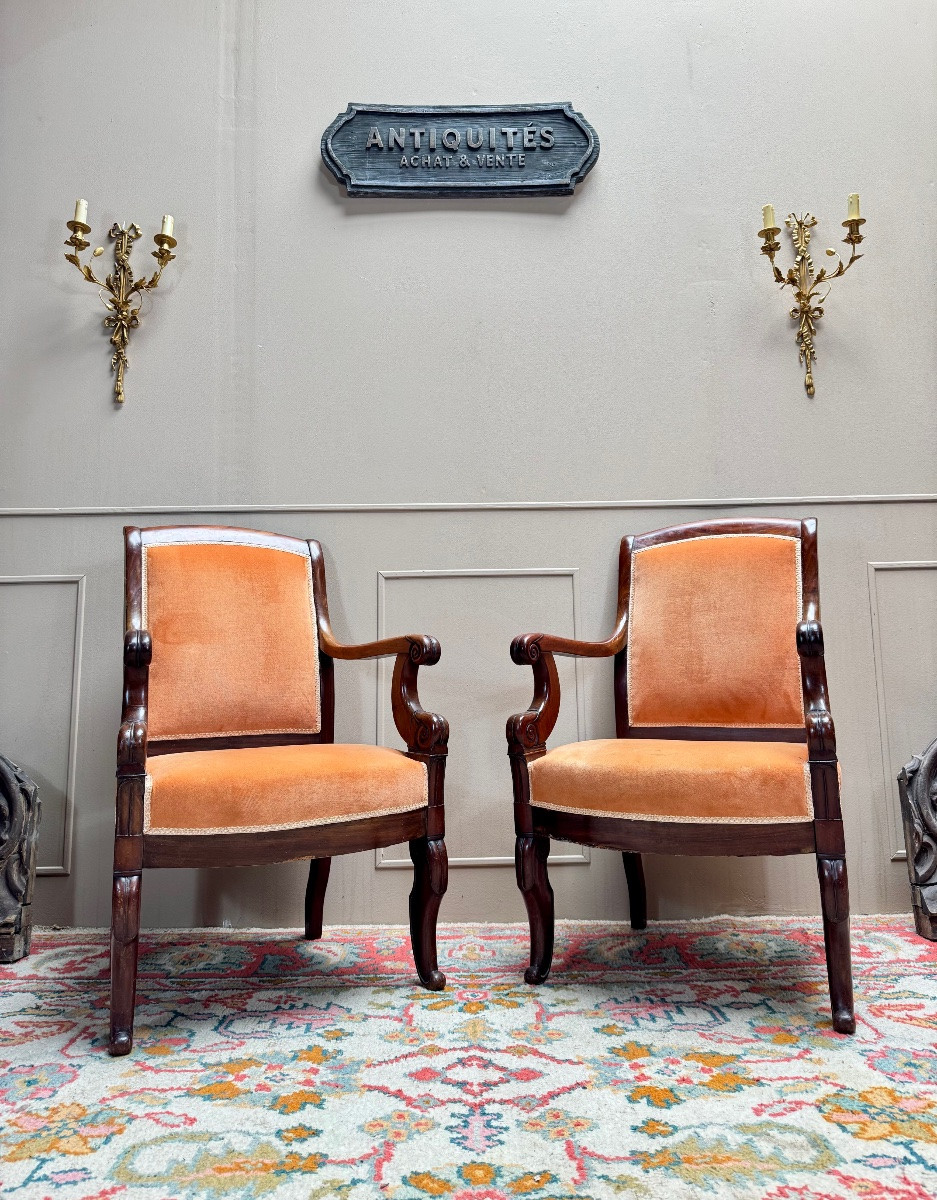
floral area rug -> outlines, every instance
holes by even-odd
[[[445,993],[427,993],[416,984],[406,931],[397,927],[328,928],[321,942],[307,943],[284,931],[149,933],[143,937],[134,1052],[114,1060],[105,1051],[108,973],[106,936],[100,932],[39,933],[30,958],[0,970],[0,1190],[4,1197],[146,1200],[317,1197],[474,1200],[733,1197],[749,1200],[927,1200],[937,1193],[937,947],[918,938],[903,917],[864,917],[852,924],[859,1029],[852,1039],[831,1030],[821,928],[816,919],[731,919],[655,924],[639,934],[620,924],[559,923],[554,973],[539,989],[523,984],[528,930],[516,925],[441,926],[440,959],[449,981]]]

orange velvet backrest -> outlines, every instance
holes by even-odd
[[[142,530],[142,623],[151,633],[153,649],[149,675],[148,735],[151,740],[273,733],[312,734],[320,730],[320,707],[317,629],[309,547],[301,540],[235,530],[193,528]]]
[[[635,726],[804,727],[804,717],[799,657],[796,646],[796,627],[803,614],[801,538],[761,532],[700,534],[643,546],[639,538],[632,555],[627,650],[629,724]]]

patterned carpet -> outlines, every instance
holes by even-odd
[[[145,935],[134,1053],[111,1060],[104,1049],[107,984],[106,939],[101,933],[41,933],[26,961],[0,970],[0,1191],[4,1196],[136,1200],[316,1197],[473,1200],[736,1197],[752,1200],[926,1200],[937,1195],[937,949],[917,937],[904,917],[872,917],[853,921],[859,1031],[852,1040],[831,1033],[819,920],[729,919],[653,926],[639,935],[618,924],[561,923],[553,976],[538,990],[522,983],[528,936],[523,926],[441,927],[441,964],[450,978],[445,993],[430,994],[416,986],[405,931],[396,927],[331,928],[318,944],[271,931]]]

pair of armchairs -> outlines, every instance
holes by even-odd
[[[441,647],[433,637],[413,634],[354,646],[338,643],[330,626],[322,550],[318,542],[242,529],[191,526],[126,530],[126,615],[123,712],[119,736],[111,946],[111,1054],[127,1054],[132,1044],[143,867],[226,866],[310,859],[305,905],[305,938],[319,939],[331,856],[408,841],[415,872],[409,905],[414,962],[422,985],[434,991],[446,986],[436,955],[436,918],[447,884],[443,789],[449,725],[419,705],[417,669],[438,662]],[[584,642],[536,633],[515,638],[510,656],[534,670],[532,706],[508,720],[507,739],[514,786],[517,879],[531,922],[531,959],[526,981],[542,983],[552,962],[554,912],[546,865],[551,838],[621,850],[635,929],[647,924],[641,852],[730,855],[816,853],[834,1025],[841,1034],[854,1032],[846,869],[834,733],[827,695],[817,590],[816,522],[751,520],[684,525],[621,541],[616,630],[605,642]],[[393,656],[392,713],[406,750],[334,743],[334,660]],[[555,656],[614,657],[616,738],[546,749],[561,703]]]

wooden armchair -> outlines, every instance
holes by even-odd
[[[126,572],[123,711],[119,735],[111,945],[110,1054],[126,1054],[132,1047],[142,868],[147,867],[232,866],[311,858],[305,905],[305,938],[319,939],[331,856],[408,841],[414,866],[409,922],[415,961],[421,984],[434,991],[446,986],[436,956],[436,916],[447,885],[443,790],[448,734],[447,721],[421,708],[417,691],[418,667],[437,663],[441,648],[432,636],[410,635],[353,646],[339,644],[330,627],[322,551],[319,543],[244,529],[185,526],[125,530]],[[334,659],[366,659],[395,655],[391,710],[406,753],[377,745],[334,745]]]
[[[517,637],[510,648],[513,662],[533,667],[535,691],[530,709],[507,720],[507,735],[514,789],[517,882],[526,903],[531,929],[531,961],[524,978],[531,984],[545,980],[552,961],[554,909],[547,868],[550,838],[622,851],[634,929],[646,925],[646,898],[641,852],[693,855],[816,854],[834,1029],[854,1033],[846,863],[834,729],[828,698],[819,607],[815,520],[719,520],[667,528],[621,541],[616,629],[606,641],[587,642],[534,633]],[[614,658],[616,739],[581,742],[546,750],[561,705],[555,655]]]

